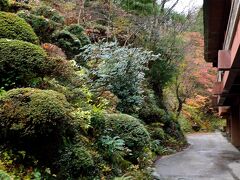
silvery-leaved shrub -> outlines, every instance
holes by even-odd
[[[121,47],[115,42],[111,43],[93,44],[85,46],[84,52],[79,55],[76,60],[79,64],[92,65],[91,69],[93,78],[96,82],[97,88],[105,88],[109,90],[115,94],[120,100],[117,108],[121,111],[126,113],[130,113],[135,111],[140,106],[143,101],[143,82],[145,79],[145,72],[148,68],[147,67],[149,62],[157,59],[158,55],[151,54],[152,52],[144,50],[140,48],[132,48],[128,46]]]

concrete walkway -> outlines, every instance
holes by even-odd
[[[166,156],[157,161],[155,167],[156,168],[154,173],[158,179],[163,180],[240,180],[240,152],[227,141],[220,133],[215,133],[197,134],[187,135],[188,142],[192,145],[184,151],[170,156]]]

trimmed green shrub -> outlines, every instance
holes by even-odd
[[[20,150],[24,150],[29,153],[35,155],[38,159],[50,161],[57,153],[59,148],[63,143],[63,136],[67,133],[71,117],[70,115],[71,107],[63,94],[50,90],[42,90],[30,88],[21,88],[17,89],[14,89],[7,92],[0,97],[0,143],[7,143],[12,146]]]
[[[15,40],[4,39],[0,39],[0,73],[1,71],[0,87],[4,87],[8,89],[12,87],[19,87],[33,85],[33,80],[38,77],[43,77],[46,75],[51,74],[54,64],[53,62],[48,60],[45,51],[41,47],[27,42]]]
[[[35,32],[38,36],[41,42],[51,42],[51,38],[54,31],[61,28],[62,25],[51,20],[47,19],[42,16],[37,16],[33,14],[32,14],[28,11],[20,11],[19,13],[18,11],[18,16],[19,16],[29,23],[32,27]]]
[[[8,11],[9,7],[9,1],[7,0],[0,0],[0,11]]]
[[[157,140],[155,139],[160,140],[164,140],[165,138],[165,133],[162,127],[161,128],[161,124],[157,123],[152,123],[154,124],[149,125],[147,128],[150,134],[152,139]]]
[[[143,150],[143,148],[148,146],[149,145],[150,137],[148,132],[145,128],[144,125],[141,124],[139,120],[131,116],[124,114],[109,114],[111,115],[106,115],[106,129],[109,129],[108,133],[111,137],[118,136],[125,141],[125,145],[135,153],[135,151],[139,152]]]
[[[14,12],[15,13],[21,10],[30,10],[33,8],[31,6],[25,3],[19,2],[12,2],[10,5],[9,10],[10,12]]]
[[[139,112],[139,118],[143,120],[144,122],[148,124],[150,123],[159,122],[163,122],[162,118],[165,113],[164,110],[161,109],[157,106],[153,104],[150,104],[144,103],[142,108]]]
[[[64,17],[60,15],[58,11],[48,6],[40,6],[42,7],[37,7],[37,8],[33,10],[33,14],[37,15],[38,16],[42,16],[57,23],[64,24]]]
[[[60,172],[58,176],[65,179],[74,178],[79,178],[83,176],[90,175],[91,175],[92,170],[93,172],[94,163],[93,159],[90,153],[83,147],[79,145],[74,145],[65,149],[65,152],[62,154],[58,163],[60,167]]]
[[[29,24],[23,19],[12,13],[0,12],[0,38],[16,39],[19,40],[30,42],[35,44],[39,43],[39,39],[38,38]]]
[[[80,41],[82,45],[83,46],[84,46],[91,43],[90,39],[89,38],[84,32],[84,28],[81,26],[77,24],[73,24],[71,25],[66,27],[64,30],[68,31],[76,36]]]
[[[84,28],[80,25],[76,24],[72,24],[68,26],[64,29],[66,30],[77,36],[78,38],[80,37],[76,35],[82,35],[80,34],[84,32]]]
[[[63,50],[69,59],[73,58],[76,55],[80,53],[80,49],[82,46],[82,45],[79,39],[74,35],[68,31],[63,30],[56,32],[53,36],[53,43],[55,44]]]
[[[73,58],[80,53],[82,47],[86,45],[91,43],[88,37],[84,32],[84,29],[80,25],[74,24],[66,27],[64,30],[58,31],[57,32],[53,34],[52,42],[58,46],[62,49],[63,49],[65,53],[69,59]]]

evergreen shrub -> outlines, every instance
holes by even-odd
[[[82,176],[92,175],[91,174],[92,170],[93,172],[94,163],[93,159],[91,155],[87,150],[86,148],[77,144],[78,145],[73,145],[66,148],[59,161],[60,170],[59,175],[59,177],[64,178],[72,178],[76,179],[81,177]]]
[[[64,17],[61,15],[60,14],[57,10],[50,8],[52,7],[46,6],[40,6],[33,10],[33,14],[34,14],[38,16],[42,16],[57,23],[64,24]]]
[[[63,50],[69,59],[73,58],[76,55],[80,53],[80,49],[82,46],[81,41],[73,34],[68,31],[64,30],[60,31],[57,31],[53,36],[53,44],[55,44]]]
[[[15,13],[21,10],[30,10],[33,8],[31,6],[25,3],[21,2],[12,2],[10,5],[9,10],[10,12],[14,12]]]
[[[90,39],[89,38],[84,32],[84,28],[81,26],[77,24],[73,24],[71,25],[66,27],[65,30],[68,31],[76,36],[80,41],[82,45],[83,46],[84,46],[91,43]]]
[[[19,40],[30,42],[34,44],[38,44],[39,42],[39,40],[37,36],[34,32],[30,25],[23,19],[17,16],[16,14],[4,12],[0,12],[0,38],[16,39]]]
[[[8,89],[12,87],[18,87],[27,86],[32,84],[35,78],[39,77],[43,77],[51,72],[53,67],[53,62],[47,60],[47,56],[45,52],[41,47],[24,41],[4,39],[0,39],[0,73],[1,71],[0,87],[4,87],[4,88]]]
[[[143,149],[149,145],[150,137],[148,132],[144,126],[145,125],[141,124],[139,120],[131,116],[124,114],[109,114],[111,115],[106,115],[106,127],[109,131],[108,132],[111,137],[118,136],[125,141],[125,143],[126,147],[130,149],[134,153],[143,151]]]
[[[38,36],[41,42],[51,42],[52,35],[54,31],[61,28],[62,25],[51,20],[47,19],[42,16],[39,16],[32,14],[28,11],[20,11],[19,13],[18,11],[18,16],[19,16],[29,23],[32,27],[35,32]]]
[[[7,144],[19,150],[24,150],[29,153],[42,160],[50,160],[58,153],[59,147],[64,143],[63,137],[66,135],[71,119],[70,113],[71,107],[63,94],[50,90],[42,90],[30,88],[20,88],[18,89],[13,89],[3,94],[0,98],[0,142]]]

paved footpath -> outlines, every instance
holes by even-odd
[[[155,179],[166,180],[240,180],[240,152],[233,146],[218,132],[214,133],[193,134],[187,136],[188,142],[192,145],[187,149],[174,155],[166,156],[157,161],[155,167],[155,171],[154,173],[157,178]]]

